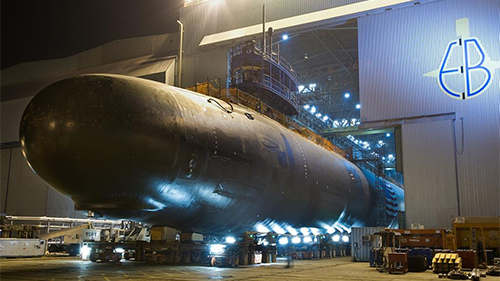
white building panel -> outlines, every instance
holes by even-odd
[[[359,41],[361,117],[362,123],[399,118],[409,118],[427,115],[455,113],[457,119],[455,133],[457,145],[453,146],[453,131],[450,122],[445,126],[435,122],[403,126],[403,156],[408,223],[421,223],[427,226],[447,227],[450,223],[443,223],[444,217],[434,218],[427,215],[433,213],[425,210],[435,209],[437,204],[446,212],[446,218],[459,212],[463,216],[500,216],[500,133],[500,20],[500,0],[451,0],[420,4],[410,8],[389,11],[359,19],[358,30]],[[458,175],[460,210],[452,211],[455,196],[451,195],[454,175]],[[458,172],[454,173],[450,155],[456,154]]]

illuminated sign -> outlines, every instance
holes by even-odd
[[[458,38],[449,42],[446,49],[438,69],[429,72],[424,74],[425,77],[435,77],[439,86],[444,93],[453,98],[463,100],[478,96],[486,91],[490,85],[496,68],[500,68],[500,62],[491,60],[486,51],[479,38],[475,37],[470,37],[469,22],[468,18],[456,19],[456,33]],[[462,90],[459,90],[458,84],[463,84]]]

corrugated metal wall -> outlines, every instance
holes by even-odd
[[[0,149],[1,157],[1,173],[0,177],[1,189],[1,208],[0,212],[10,215],[47,216],[81,218],[85,218],[85,215],[74,210],[74,204],[69,198],[56,191],[43,182],[28,166],[19,148]]]
[[[351,249],[352,261],[358,261],[365,262],[369,261],[370,251],[372,247],[372,243],[364,242],[362,241],[362,237],[368,235],[373,235],[374,233],[383,231],[385,229],[382,227],[353,227],[351,230]]]
[[[361,121],[370,121],[454,112],[458,119],[456,126],[458,178],[461,208],[461,216],[500,216],[500,152],[500,70],[493,70],[493,82],[482,95],[466,100],[453,99],[443,93],[438,85],[436,78],[422,75],[439,67],[448,43],[456,39],[455,20],[462,18],[470,18],[470,35],[479,38],[492,61],[500,61],[500,0],[450,0],[429,3],[361,18],[358,24],[360,72]],[[455,183],[453,133],[451,120],[439,122],[428,122],[420,124],[403,124],[403,157],[406,194],[406,208],[408,223],[420,223],[428,227],[450,227],[450,217],[459,213],[456,207],[456,191],[452,190]],[[479,86],[484,76],[474,74],[472,82]],[[450,78],[450,85],[463,85],[463,80]],[[476,63],[480,57],[476,55],[471,55],[471,63]],[[457,55],[454,62],[463,60]],[[460,118],[463,118],[463,131],[461,124]]]
[[[180,19],[185,27],[185,33],[184,46],[185,58],[183,68],[183,86],[190,86],[196,83],[205,81],[207,77],[211,79],[217,78],[226,79],[227,69],[227,49],[218,49],[196,53],[199,44],[204,36],[225,31],[257,24],[262,23],[262,7],[265,2],[266,6],[266,20],[270,21],[326,9],[364,1],[366,0],[252,0],[239,1],[225,0],[209,2],[203,4],[190,6],[182,9],[180,15]]]
[[[402,135],[403,139],[404,171],[406,218],[408,227],[412,223],[422,223],[428,228],[437,228],[441,227],[451,228],[452,216],[458,215],[457,202],[457,192],[456,187],[452,121],[448,120],[403,125]]]

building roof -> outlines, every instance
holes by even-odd
[[[49,84],[68,77],[90,73],[103,73],[120,74],[134,76],[142,76],[165,71],[174,62],[178,47],[178,33],[159,35],[117,40],[89,50],[64,58],[23,63],[8,68],[0,72],[1,76],[1,101],[9,100],[32,96]]]

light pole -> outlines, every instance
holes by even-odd
[[[179,52],[179,56],[178,75],[177,87],[182,87],[182,71],[183,53],[183,44],[184,30],[184,26],[180,20],[177,20],[177,22],[180,26],[180,33]]]

